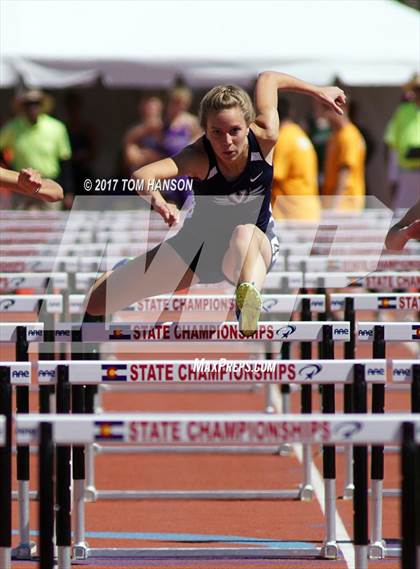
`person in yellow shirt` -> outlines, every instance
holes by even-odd
[[[271,202],[274,219],[286,219],[318,221],[320,217],[320,204],[317,180],[318,173],[316,152],[309,138],[300,126],[291,120],[291,109],[289,101],[280,97],[278,107],[280,122],[279,135],[274,149],[273,162],[273,181]]]
[[[326,109],[324,115],[328,119],[332,127],[333,131],[328,141],[324,172],[324,183],[322,194],[329,197],[323,201],[323,206],[339,210],[361,211],[365,204],[365,167],[366,145],[362,135],[358,129],[350,120],[348,116],[348,104],[343,106],[344,114],[336,117]]]

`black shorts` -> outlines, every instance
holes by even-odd
[[[207,230],[205,233],[194,230],[187,224],[180,230],[178,234],[166,241],[166,243],[170,244],[200,280],[201,283],[217,283],[225,280],[229,281],[222,271],[222,265],[223,259],[228,249],[234,227],[228,231],[224,230],[215,222],[214,229],[210,234]],[[271,247],[271,261],[267,271],[269,273],[279,256],[279,242],[275,232],[274,221],[271,219],[265,232]]]

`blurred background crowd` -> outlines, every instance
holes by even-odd
[[[198,104],[203,92],[194,92],[180,78],[168,91],[127,92],[126,102],[101,99],[104,105],[92,112],[92,107],[98,100],[93,89],[55,91],[54,96],[39,89],[22,87],[9,98],[0,115],[0,166],[16,170],[32,166],[44,177],[58,181],[64,187],[65,197],[63,203],[46,206],[70,208],[75,195],[82,195],[84,179],[128,179],[137,168],[159,159],[174,155],[202,134],[197,117]],[[382,119],[382,132],[372,132],[366,119],[368,110],[348,88],[348,103],[342,117],[325,109],[315,101],[311,104],[296,95],[280,96],[278,108],[281,124],[279,136],[274,155],[273,212],[276,218],[303,219],[317,219],[320,211],[320,195],[324,205],[357,210],[363,208],[366,195],[375,195],[394,209],[410,207],[420,196],[420,74],[415,74],[401,89],[393,111]],[[32,200],[2,192],[2,207],[35,207]],[[376,173],[371,172],[373,161],[381,163],[387,186],[379,188],[372,182]],[[169,192],[167,199],[181,205],[188,196],[184,193]],[[348,202],[335,203],[336,196],[349,196]],[[115,105],[122,110],[115,114]]]
[[[55,180],[64,187],[65,200],[36,207],[71,208],[75,195],[83,195],[84,180],[118,180],[129,178],[135,169],[161,158],[171,156],[202,134],[197,119],[199,102],[204,93],[215,84],[238,84],[251,92],[257,73],[272,68],[319,85],[337,84],[344,89],[349,100],[342,118],[305,97],[293,94],[278,101],[281,128],[274,156],[273,211],[276,218],[317,219],[321,206],[357,210],[366,206],[366,196],[374,196],[395,210],[410,207],[420,196],[420,16],[418,0],[339,0],[331,11],[331,0],[276,0],[244,3],[239,11],[237,1],[182,0],[172,1],[122,0],[99,4],[92,0],[63,0],[53,3],[43,0],[2,0],[0,7],[2,46],[0,57],[0,167],[18,171],[32,167],[44,178]],[[33,200],[1,191],[2,207],[35,207]],[[165,197],[180,204],[189,196],[171,193]]]

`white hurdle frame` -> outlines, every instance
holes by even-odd
[[[177,443],[188,446],[197,444],[197,437],[202,437],[205,432],[204,443],[214,448],[221,442],[212,437],[216,427],[234,444],[243,445],[252,442],[263,446],[277,443],[346,444],[361,446],[373,444],[398,443],[402,441],[403,424],[409,423],[413,426],[415,444],[420,444],[420,415],[369,416],[356,414],[338,418],[334,415],[313,415],[309,418],[291,414],[286,420],[264,415],[228,414],[173,414],[145,413],[141,414],[105,414],[100,419],[95,415],[75,415],[68,417],[57,415],[32,415],[16,417],[16,438],[22,444],[38,443],[40,423],[52,423],[53,439],[56,445],[87,444],[100,440],[105,434],[119,440],[119,444],[138,443],[143,445]],[[129,557],[144,558],[150,556],[163,559],[171,557],[195,559],[204,557],[240,559],[247,558],[282,558],[286,550],[279,548],[242,547],[238,548],[153,548],[108,550],[111,557]],[[368,547],[363,544],[356,544],[356,569],[368,569]],[[70,551],[62,551],[59,557],[59,569],[70,569]],[[103,548],[89,550],[89,557],[103,556],[108,552]],[[322,549],[314,548],[314,556],[322,556]],[[0,438],[3,430],[0,417]],[[158,430],[158,434],[151,437],[151,428],[154,433]],[[290,556],[290,550],[285,555]]]

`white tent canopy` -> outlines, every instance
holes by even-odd
[[[105,85],[119,87],[166,87],[180,74],[193,86],[205,86],[228,80],[246,85],[250,83],[261,69],[276,69],[319,83],[327,83],[338,77],[348,85],[400,85],[419,67],[420,17],[415,11],[392,0],[339,0],[256,0],[252,1],[220,0],[117,0],[100,2],[95,0],[1,0],[0,5],[0,87],[16,86],[20,76],[26,84],[52,88],[91,84],[100,77]]]

